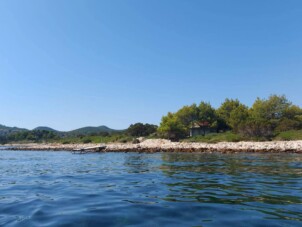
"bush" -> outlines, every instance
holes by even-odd
[[[62,144],[70,144],[70,141],[63,141]]]
[[[242,140],[243,138],[239,135],[233,133],[229,131],[230,132],[220,133],[214,133],[208,134],[204,136],[195,136],[184,140],[184,141],[193,142],[204,142],[209,143],[226,142],[238,142]]]
[[[83,139],[82,141],[84,144],[89,143],[93,142],[92,141],[91,139],[85,138],[87,139]]]
[[[155,125],[139,123],[135,123],[137,124],[131,124],[127,130],[127,134],[131,136],[139,137],[142,136],[149,136],[151,134],[156,132],[157,128],[157,126]]]
[[[186,128],[179,120],[175,114],[169,113],[167,114],[169,115],[162,117],[162,121],[159,128],[158,129],[158,134],[163,138],[169,139],[173,141],[178,141],[178,140],[186,137],[188,133],[187,132]]]
[[[248,121],[240,125],[238,130],[239,134],[243,136],[243,137],[261,139],[259,140],[266,139],[271,139],[273,136],[273,129],[271,124],[267,122],[263,121],[255,120],[248,120]]]
[[[296,120],[288,119],[287,118],[280,121],[281,122],[277,125],[276,130],[276,132],[281,132],[285,131],[296,130],[301,128],[301,122],[300,122]]]
[[[131,142],[132,140],[132,138],[130,137],[125,137],[118,139],[117,143],[118,142],[123,143]]]
[[[279,133],[274,139],[275,140],[288,141],[293,140],[302,140],[302,130],[289,130],[291,131],[287,131]]]

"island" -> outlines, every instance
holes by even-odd
[[[93,127],[86,127],[66,132],[60,131],[47,127],[40,127],[30,130],[14,127],[0,126],[0,142],[11,150],[51,150],[56,151],[60,150],[96,152],[112,152],[116,151],[125,152],[236,152],[289,152],[302,153],[302,109],[288,100],[284,95],[272,95],[266,99],[257,98],[251,108],[243,104],[237,99],[226,99],[219,108],[215,108],[209,103],[201,101],[199,105],[194,104],[185,106],[174,113],[170,112],[163,116],[159,125],[139,123],[131,124],[126,130],[115,130],[105,126]]]

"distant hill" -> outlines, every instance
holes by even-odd
[[[67,132],[68,135],[88,135],[94,133],[98,133],[107,132],[109,133],[121,131],[123,130],[115,130],[110,128],[106,126],[102,126],[96,127],[88,126],[90,127],[85,127],[74,130]]]
[[[44,126],[40,126],[35,128],[32,130],[39,131],[47,131],[56,132],[60,132],[52,128]]]
[[[70,131],[59,131],[49,127],[44,126],[40,126],[32,130],[49,131],[54,132],[63,135],[63,134],[66,135],[72,136],[81,135],[87,135],[93,133],[97,133],[106,132],[110,133],[118,131],[110,128],[106,126],[93,127],[91,126],[81,128]]]
[[[49,131],[56,133],[57,135],[65,137],[66,136],[88,135],[96,133],[94,134],[96,134],[104,132],[112,133],[115,132],[120,132],[124,130],[115,130],[103,125],[104,126],[94,127],[90,126],[77,129],[70,131],[59,131],[49,127],[45,126],[40,126],[33,129],[32,131]],[[18,132],[31,131],[27,129],[14,127],[9,127],[2,125],[0,125],[0,136],[4,136]]]
[[[4,136],[14,133],[28,131],[27,129],[15,127],[10,127],[2,125],[0,125],[0,136]]]

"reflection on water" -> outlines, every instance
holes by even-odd
[[[97,225],[122,226],[128,225],[163,226],[296,226],[302,226],[302,155],[290,154],[235,154],[169,153],[158,153],[154,154],[140,153],[111,153],[84,155],[73,155],[67,152],[56,152],[0,151],[0,225],[23,226],[51,226],[56,225],[90,226]]]

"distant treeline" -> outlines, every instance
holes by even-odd
[[[159,135],[165,138],[176,140],[183,138],[188,137],[190,128],[196,122],[202,123],[211,129],[212,131],[221,132],[231,131],[245,138],[249,138],[270,139],[277,133],[290,130],[297,130],[302,129],[302,109],[298,106],[291,103],[285,96],[272,95],[266,99],[257,98],[254,103],[250,108],[242,103],[237,99],[227,99],[222,103],[220,107],[216,109],[212,107],[210,103],[202,102],[199,105],[193,104],[189,106],[185,106],[174,113],[169,112],[167,115],[162,118],[158,131]]]
[[[17,142],[33,142],[37,143],[42,142],[51,142],[74,143],[88,143],[92,142],[96,143],[105,142],[129,142],[133,141],[138,137],[144,137],[149,136],[156,133],[157,129],[157,125],[139,123],[135,123],[130,125],[127,130],[109,130],[105,128],[106,131],[96,132],[94,127],[86,127],[84,132],[82,129],[82,133],[63,133],[58,131],[52,130],[45,130],[44,128],[32,130],[24,130],[15,132],[15,131],[6,134],[0,135],[0,144],[10,143]],[[89,128],[92,130],[89,132]]]
[[[23,141],[38,142],[42,141],[46,141],[51,140],[58,139],[59,137],[55,132],[42,130],[33,130],[31,131],[24,131],[16,132],[6,135],[0,136],[0,143],[4,144],[5,143]]]
[[[194,104],[183,107],[174,113],[169,112],[166,116],[163,116],[159,127],[155,125],[139,123],[132,124],[125,130],[112,130],[105,126],[97,127],[88,127],[73,131],[70,133],[64,133],[54,130],[44,130],[46,127],[39,128],[39,130],[23,130],[15,132],[18,128],[12,128],[10,133],[0,135],[0,143],[23,142],[50,142],[73,143],[88,143],[92,142],[96,143],[111,142],[137,142],[136,137],[163,138],[167,138],[173,140],[179,140],[189,137],[191,127],[195,125],[206,128],[212,134],[202,137],[198,137],[197,140],[192,139],[191,141],[206,141],[213,142],[224,141],[255,140],[270,140],[279,135],[288,140],[295,139],[302,139],[302,109],[298,106],[291,103],[285,96],[272,95],[266,99],[257,98],[251,107],[246,106],[237,99],[226,99],[217,110],[207,102],[202,102],[198,105]],[[8,127],[1,126],[5,129]]]

